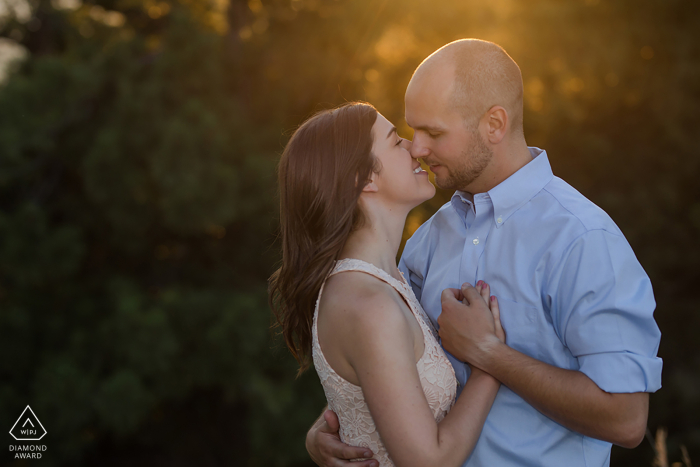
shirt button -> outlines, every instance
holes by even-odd
[[[477,238],[473,239],[473,243],[474,245],[478,245],[479,244],[479,240],[480,239]]]
[[[499,216],[497,219],[497,223],[500,224],[503,222],[502,217]]]

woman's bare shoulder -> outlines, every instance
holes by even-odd
[[[358,271],[347,271],[331,276],[326,282],[320,303],[321,313],[324,313],[334,321],[342,321],[351,320],[359,325],[366,322],[375,326],[386,321],[405,320],[400,308],[400,303],[396,298],[396,293],[392,286],[372,275]]]

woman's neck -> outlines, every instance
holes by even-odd
[[[405,223],[408,212],[400,212],[383,209],[364,209],[366,220],[364,225],[350,234],[340,254],[340,258],[354,258],[366,261],[389,273],[393,278],[400,279],[396,263],[396,257],[401,241]]]

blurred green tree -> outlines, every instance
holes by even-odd
[[[0,425],[14,423],[16,409],[30,403],[48,430],[46,465],[109,464],[188,464],[195,458],[218,464],[250,459],[254,466],[287,463],[304,458],[303,433],[321,404],[318,391],[308,391],[308,379],[296,382],[290,356],[273,353],[264,283],[276,254],[271,248],[275,208],[273,174],[281,137],[279,115],[265,112],[244,90],[253,86],[260,67],[251,51],[222,33],[223,12],[194,5],[143,2],[78,4],[73,9],[42,1],[34,6],[29,21],[8,20],[3,30],[26,46],[30,54],[0,91],[0,348],[4,356],[0,369]],[[197,418],[203,409],[212,417]]]

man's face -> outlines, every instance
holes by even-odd
[[[470,192],[470,186],[478,179],[493,157],[493,153],[480,135],[477,123],[470,128],[463,115],[450,105],[451,91],[451,83],[446,83],[444,75],[419,79],[410,83],[406,93],[405,106],[405,116],[407,123],[415,130],[411,152],[412,157],[422,159],[435,175],[436,184],[441,188],[451,190],[457,189]]]

